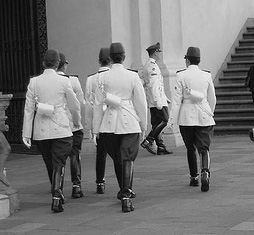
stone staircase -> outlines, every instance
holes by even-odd
[[[254,126],[254,110],[251,93],[244,85],[245,78],[251,65],[254,65],[254,23],[253,26],[244,26],[244,27],[238,38],[237,43],[231,51],[220,74],[218,76],[218,81],[215,85],[217,99],[217,103],[214,115],[216,123],[214,131],[215,136],[216,135],[248,134],[249,129]]]

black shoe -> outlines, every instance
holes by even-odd
[[[97,194],[104,194],[105,192],[105,183],[97,183],[97,191],[96,189]]]
[[[133,207],[132,202],[130,198],[127,198],[125,197],[121,199],[122,205],[122,211],[125,212],[129,212],[134,211],[134,205]]]
[[[78,185],[73,185],[72,190],[72,198],[80,198],[84,196],[80,186]]]
[[[120,190],[117,194],[117,199],[120,200],[124,197],[122,191]],[[131,195],[130,198],[136,198],[136,193],[134,191],[130,190]]]
[[[210,176],[209,172],[205,171],[203,172],[201,172],[201,191],[203,192],[207,192],[209,190],[210,180]]]
[[[63,206],[62,205],[62,199],[59,197],[53,197],[52,200],[51,210],[56,213],[61,212],[65,211],[64,210]]]
[[[142,147],[148,150],[149,153],[156,155],[156,153],[153,148],[153,143],[151,143],[147,140],[146,139],[141,143],[141,147]]]
[[[190,184],[188,185],[195,187],[199,186],[198,176],[196,177],[191,177],[190,180]]]
[[[168,151],[164,146],[164,148],[162,147],[158,147],[157,150],[157,155],[162,155],[173,154],[173,152],[172,151]]]

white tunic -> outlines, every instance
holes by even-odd
[[[187,69],[179,72],[177,72],[175,90],[173,95],[172,104],[171,114],[170,115],[171,119],[171,123],[175,123],[179,125],[186,126],[204,126],[215,125],[213,115],[216,103],[215,91],[212,79],[210,72],[203,71],[196,65],[190,65]],[[200,102],[195,102],[190,99],[188,95],[185,91],[185,88],[200,92],[204,95],[204,99]]]
[[[80,125],[80,118],[79,114],[80,110],[80,104],[76,97],[71,85],[70,80],[66,77],[57,74],[55,70],[51,69],[45,69],[43,73],[40,76],[31,78],[28,85],[28,89],[26,95],[26,99],[24,113],[23,130],[22,137],[31,138],[32,134],[33,119],[34,117],[34,127],[33,139],[36,140],[52,139],[72,136],[72,132],[68,116],[68,109],[73,111],[73,117],[76,125]],[[35,102],[34,95],[37,94],[39,99],[37,100],[42,103],[52,105],[56,108],[52,117],[41,115],[36,114],[35,119],[34,116],[35,106]]]
[[[83,90],[82,91],[81,85],[77,76],[66,75],[61,71],[56,72],[61,75],[66,76],[68,77],[70,81],[74,92],[80,104],[80,114],[79,112],[80,120],[83,116],[84,117],[85,110],[85,106],[86,102],[85,102]],[[72,131],[73,132],[84,129],[83,128],[83,126],[81,125],[77,128],[73,125],[71,113],[69,111],[68,114]]]
[[[93,107],[95,99],[95,91],[97,86],[98,80],[98,74],[109,70],[111,68],[107,67],[100,67],[98,72],[90,75],[87,78],[85,89],[86,108],[85,109],[85,128],[89,130],[92,130],[93,111]]]
[[[156,102],[162,105],[163,106],[168,106],[168,102],[167,101],[168,99],[165,94],[163,77],[159,68],[159,67],[156,62],[153,58],[149,58],[147,62],[145,63],[142,76],[144,84],[143,84],[145,89],[147,100],[149,107],[156,107]]]
[[[96,99],[94,107],[93,128],[93,133],[97,134],[99,132],[119,134],[138,133],[147,129],[147,104],[144,89],[140,79],[137,73],[128,70],[124,68],[122,64],[113,64],[111,69],[109,71],[102,73],[102,78],[105,89],[105,91],[113,94],[117,96],[122,98],[122,104],[119,108],[115,108],[107,107],[103,113],[103,106],[104,100],[101,95],[100,89],[96,89],[95,95]]]

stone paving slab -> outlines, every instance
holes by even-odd
[[[86,143],[83,144],[82,159],[82,186],[85,193],[84,199],[71,199],[71,188],[69,162],[67,163],[65,179],[65,187],[64,191],[66,199],[65,212],[56,214],[50,212],[51,199],[50,188],[45,168],[40,155],[24,155],[12,154],[7,162],[7,176],[13,188],[17,189],[20,197],[20,211],[0,221],[0,235],[101,235],[223,235],[254,235],[254,143],[249,140],[248,136],[224,136],[222,137],[214,137],[211,148],[211,190],[206,193],[201,192],[200,187],[190,187],[185,146],[176,148],[173,155],[157,156],[151,155],[141,148],[140,153],[135,163],[134,182],[133,190],[137,193],[137,198],[133,200],[135,211],[128,213],[121,213],[121,203],[115,198],[118,190],[111,159],[107,158],[106,181],[106,194],[102,195],[95,194],[95,156],[93,151],[87,151]]]

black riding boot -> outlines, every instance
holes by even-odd
[[[64,200],[64,196],[62,191],[63,181],[64,171],[64,167],[56,167],[58,168],[54,168],[53,172],[52,185],[52,203],[51,210],[55,212],[60,212],[64,211],[64,209],[62,205]]]
[[[170,154],[174,153],[172,151],[168,151],[166,148],[166,147],[163,142],[162,135],[162,133],[160,132],[155,139],[156,145],[158,146],[157,151],[157,155],[163,155]]]
[[[122,194],[123,196],[121,200],[122,202],[122,211],[125,212],[130,212],[134,210],[131,199],[131,193],[133,174],[133,161],[124,161],[123,164],[123,185]]]
[[[133,178],[133,171],[132,169],[132,174],[130,180],[131,178],[130,185],[130,189],[129,189],[131,194],[131,198],[136,198],[136,193],[132,190]],[[123,193],[124,189],[122,184],[119,191],[117,194],[117,199],[122,200],[123,196],[124,197]],[[123,178],[122,171],[123,166],[121,164],[121,175],[119,177],[121,180],[122,183],[122,176]]]
[[[210,184],[210,159],[209,152],[207,151],[202,151],[200,154],[201,160],[200,158],[201,166],[201,191],[203,192],[207,192],[209,190]]]
[[[78,198],[83,197],[83,193],[81,189],[81,163],[79,154],[74,155],[70,156],[70,162],[71,178],[73,186],[72,187],[72,197],[74,198]]]
[[[105,177],[106,159],[107,153],[104,148],[103,144],[102,144],[100,139],[97,139],[96,159],[96,186],[97,184],[96,192],[99,194],[104,194],[105,192]]]
[[[195,151],[188,149],[187,150],[187,157],[188,163],[190,174],[190,183],[189,185],[194,187],[199,186],[198,173],[197,155],[197,152],[194,150]]]

